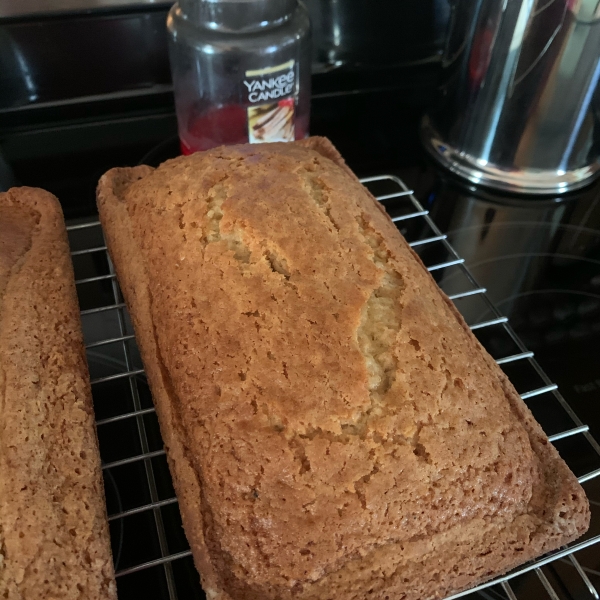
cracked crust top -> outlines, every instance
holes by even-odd
[[[54,196],[42,190],[30,188],[14,188],[0,195],[0,599],[13,600],[117,600],[91,397],[70,254],[60,205]]]
[[[224,598],[330,598],[343,599],[441,596],[487,578],[582,534],[590,518],[584,493],[493,360],[487,355],[388,218],[326,140],[314,138],[307,142],[221,148],[166,162],[157,169],[111,171],[99,183],[99,207],[110,250],[133,317],[160,418],[186,528],[206,588]]]

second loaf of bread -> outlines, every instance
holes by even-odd
[[[187,535],[207,593],[211,598],[348,600],[439,597],[481,581],[579,536],[586,528],[590,516],[583,491],[494,361],[488,356],[371,195],[358,183],[328,141],[314,138],[307,142],[223,148],[169,161],[158,168],[113,169],[99,182],[98,205],[109,248],[132,318],[153,393]]]
[[[60,204],[54,196],[44,190],[22,187],[0,194],[0,599],[9,600],[116,600],[116,590],[90,385],[69,247]]]

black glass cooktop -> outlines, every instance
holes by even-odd
[[[480,284],[488,290],[488,295],[501,312],[509,318],[513,327],[543,367],[559,385],[561,392],[583,420],[590,425],[596,438],[600,440],[600,181],[577,193],[563,196],[533,199],[502,194],[472,186],[448,175],[433,164],[407,169],[405,176],[436,222],[462,257]]]

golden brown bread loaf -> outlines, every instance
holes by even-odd
[[[313,138],[305,142],[221,148],[166,162],[158,168],[113,169],[103,176],[98,187],[98,205],[109,249],[131,314],[154,398],[186,531],[208,598],[349,600],[441,597],[479,582],[578,537],[588,527],[589,511],[585,494],[496,363],[486,353],[373,197],[361,186],[326,139]]]
[[[42,190],[30,188],[15,188],[0,194],[0,598],[7,600],[114,600],[116,593],[90,388],[68,242],[60,205],[54,196]]]

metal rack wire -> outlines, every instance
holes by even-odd
[[[153,591],[152,596],[170,599],[203,597],[185,539],[182,533],[177,504],[171,485],[156,419],[129,319],[97,220],[92,220],[68,226],[90,369],[109,510],[109,518],[120,598],[135,597],[144,583]],[[600,447],[590,434],[587,426],[581,422],[507,322],[489,300],[452,247],[414,195],[399,178],[387,175],[361,180],[385,206],[397,226],[465,317],[470,327],[503,368],[524,366],[531,371],[533,386],[518,390],[524,400],[544,399],[540,410],[560,414],[560,427],[553,424],[547,432],[552,443],[568,442],[579,460],[571,466],[582,484],[600,475]],[[587,537],[471,590],[451,597],[456,598],[475,591],[486,598],[518,599],[523,591],[530,597],[530,583],[517,585],[529,573],[549,598],[556,600],[566,596],[551,581],[544,569],[549,564],[566,563],[580,580],[585,597],[600,599],[589,570],[575,555],[600,542],[600,536],[587,533]],[[476,300],[481,309],[464,312],[465,304],[472,307]],[[592,514],[600,513],[600,504],[592,506]],[[475,313],[486,317],[470,322]],[[503,343],[487,345],[504,336]],[[506,351],[499,356],[499,347]]]

